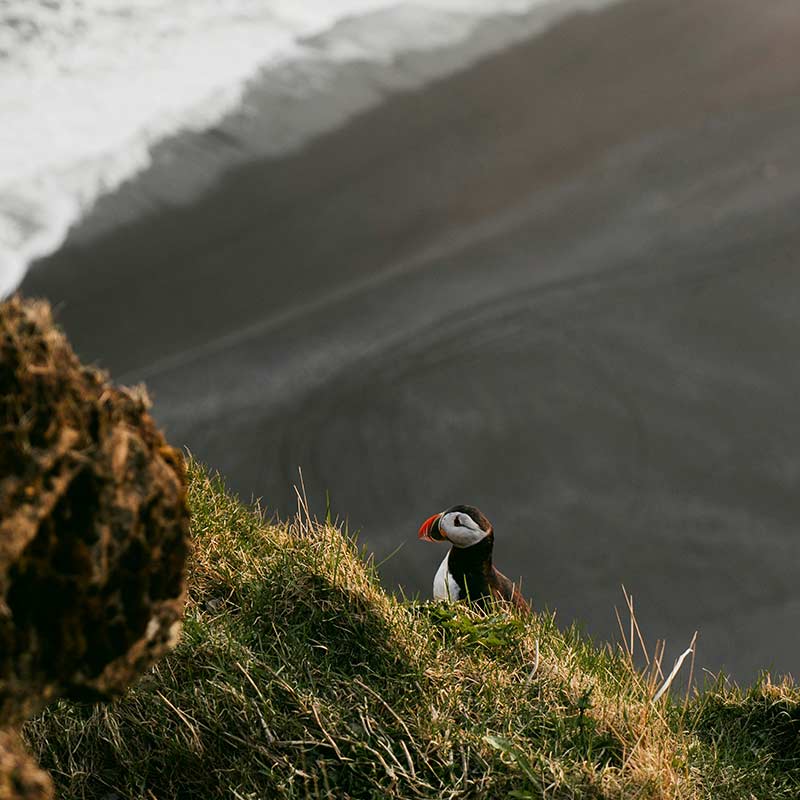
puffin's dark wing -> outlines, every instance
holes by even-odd
[[[511,603],[520,610],[531,612],[530,604],[525,600],[513,582],[494,567],[493,565],[488,578],[489,587],[493,597],[504,600]]]

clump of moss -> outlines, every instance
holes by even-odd
[[[117,694],[168,648],[176,637],[183,608],[188,529],[185,471],[181,454],[169,447],[150,416],[145,392],[115,388],[103,373],[82,364],[52,320],[48,304],[15,298],[0,304],[0,727],[19,721],[55,696],[94,697]]]
[[[19,747],[16,725],[57,697],[100,699],[117,695],[177,641],[185,594],[185,565],[189,530],[185,472],[182,455],[168,446],[149,414],[146,393],[115,388],[102,372],[82,364],[52,319],[48,304],[15,297],[0,304],[0,800],[43,800],[52,796],[52,784]]]

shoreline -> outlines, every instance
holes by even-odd
[[[181,129],[150,146],[148,165],[111,191],[99,196],[92,207],[71,225],[64,244],[87,243],[120,227],[172,207],[190,205],[205,194],[232,169],[263,159],[278,159],[301,150],[312,140],[346,124],[352,119],[402,93],[417,90],[462,71],[523,40],[536,37],[573,15],[587,14],[622,0],[553,0],[524,13],[498,12],[475,23],[475,29],[462,39],[430,49],[409,49],[382,61],[359,60],[331,61],[325,54],[352,25],[360,25],[360,18],[339,20],[331,29],[302,40],[309,53],[281,63],[265,66],[247,82],[238,106],[205,130]]]
[[[791,69],[800,16],[787,0],[762,13],[745,0],[709,0],[677,7],[669,0],[638,0],[571,19],[453,76],[397,95],[280,159],[255,159],[229,171],[203,196],[100,234],[76,236],[28,274],[22,291],[50,298],[79,355],[133,381],[146,376],[166,435],[221,471],[240,494],[262,496],[280,516],[292,511],[298,464],[314,499],[330,494],[379,561],[405,540],[409,543],[381,568],[386,584],[427,595],[441,551],[417,546],[413,533],[430,513],[459,501],[479,505],[496,526],[498,567],[514,579],[521,572],[537,607],[558,608],[562,623],[581,618],[595,637],[614,637],[621,582],[635,595],[642,629],[680,653],[698,625],[703,629],[699,663],[746,678],[778,652],[776,668],[791,671],[800,650],[780,636],[800,619],[793,603],[797,459],[792,342],[800,340],[792,302],[800,293],[793,256],[800,244],[800,160],[795,153],[800,121]]]
[[[231,167],[261,157],[279,157],[396,92],[413,88],[462,69],[481,57],[545,28],[574,11],[597,8],[620,0],[522,0],[521,6],[536,5],[527,11],[511,11],[521,0],[504,0],[491,10],[439,0],[413,10],[385,5],[385,0],[343,0],[308,16],[277,18],[265,8],[244,20],[219,8],[217,24],[202,25],[194,15],[177,16],[167,27],[184,48],[180,58],[149,15],[133,16],[130,31],[150,53],[145,77],[162,68],[157,91],[138,80],[142,64],[134,53],[112,49],[98,32],[102,25],[88,8],[84,31],[91,54],[73,54],[69,37],[56,35],[47,61],[52,69],[52,96],[39,96],[35,75],[36,34],[31,38],[31,68],[16,64],[12,46],[9,61],[9,135],[0,205],[0,295],[7,295],[32,262],[56,250],[70,233],[72,240],[114,228],[166,206],[191,202]],[[203,3],[197,15],[214,14],[214,3]],[[97,117],[98,108],[118,109]],[[352,6],[361,12],[349,15],[344,10]],[[99,70],[92,76],[89,61]]]

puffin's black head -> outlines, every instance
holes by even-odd
[[[461,548],[469,547],[493,535],[493,529],[491,523],[476,507],[465,505],[456,505],[427,519],[419,529],[418,538],[433,542],[449,541],[455,546]]]

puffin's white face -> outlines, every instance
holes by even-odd
[[[487,537],[488,531],[483,530],[472,518],[469,514],[458,511],[451,511],[443,514],[439,521],[440,532],[455,546],[461,548],[470,547]]]

